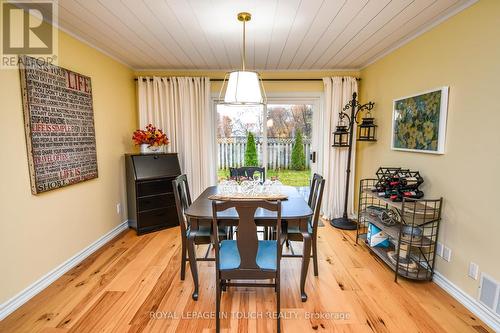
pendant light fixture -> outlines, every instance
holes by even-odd
[[[246,48],[245,44],[246,34],[246,22],[251,21],[251,14],[246,12],[242,12],[237,15],[237,20],[243,23],[243,41],[242,64],[242,69],[237,71],[226,73],[219,96],[219,100],[222,104],[246,106],[247,105],[262,105],[267,103],[266,97],[260,74],[254,71],[250,71],[246,70],[245,57],[246,59]],[[222,100],[222,96],[224,96],[223,103]]]

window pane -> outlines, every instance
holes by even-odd
[[[247,107],[239,106],[217,105],[217,153],[218,175],[220,179],[229,177],[229,167],[237,167],[254,165],[257,166],[262,166],[263,152],[263,107],[259,106]],[[248,146],[248,139],[252,140],[251,137],[253,137],[254,144]]]
[[[312,105],[302,104],[271,104],[267,106],[267,116],[268,170],[267,175],[271,178],[276,177],[286,185],[301,187],[305,187],[309,185],[310,173],[310,164],[309,155],[311,146],[312,130],[312,114],[313,110]]]

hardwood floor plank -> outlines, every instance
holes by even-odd
[[[0,323],[0,332],[36,332],[51,333],[74,332],[173,332],[215,332],[215,262],[198,262],[200,289],[199,301],[192,301],[193,282],[188,268],[185,281],[180,281],[180,232],[178,227],[139,237],[131,230],[116,238],[62,277]],[[372,255],[365,244],[355,244],[355,232],[336,230],[326,223],[319,230],[318,246],[319,276],[314,277],[311,263],[306,286],[309,301],[302,303],[300,299],[299,284],[301,259],[284,258],[281,264],[281,281],[282,331],[287,333],[324,332],[356,333],[391,332],[454,332],[493,332],[486,325],[432,282],[417,283],[403,279],[394,284],[394,273],[382,262]],[[221,321],[222,332],[276,332],[276,320],[270,316],[275,312],[276,296],[272,288],[231,287],[222,297],[222,311],[228,316]],[[198,246],[197,252],[200,257],[205,254],[206,246]],[[294,251],[301,253],[301,243],[293,243]]]
[[[170,260],[178,246],[176,239],[172,233],[155,233],[154,236],[139,252],[135,253],[134,257],[129,257],[129,261],[126,268],[117,273],[116,277],[107,285],[106,290],[123,291],[129,290],[136,281],[136,278],[148,268],[153,266],[162,267],[166,266],[167,262],[162,262],[159,258],[162,260]]]
[[[43,333],[63,333],[68,332],[69,329],[53,327],[47,327],[38,332]]]
[[[156,312],[162,299],[164,298],[171,285],[174,283],[174,279],[179,278],[178,275],[180,260],[179,255],[173,255],[170,259],[154,286],[130,322],[131,326],[129,332],[141,332],[151,319],[150,314],[152,312]]]
[[[92,285],[90,289],[72,309],[58,324],[57,327],[62,328],[66,328],[71,327],[78,318],[92,303],[95,298],[102,293],[105,289],[116,277],[144,248],[155,236],[153,233],[148,235],[140,236],[140,240],[130,248],[122,252],[116,261],[106,269],[100,269],[93,273],[99,274],[98,281]],[[88,283],[86,280],[83,284]]]
[[[106,291],[99,299],[85,314],[69,331],[71,333],[89,333],[101,331],[104,326],[113,318],[114,314],[111,310],[113,306],[124,294],[124,292],[118,291]]]
[[[129,323],[152,290],[159,278],[162,272],[161,268],[157,266],[146,267],[137,277],[135,281],[129,289],[130,290],[125,291],[123,296],[114,304],[112,309],[114,326],[109,325],[102,330],[102,332],[126,332],[129,328]]]

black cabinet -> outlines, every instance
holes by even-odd
[[[125,154],[127,185],[128,211],[128,220],[129,226],[137,231],[137,235],[179,225],[178,221],[172,185],[172,180],[176,177],[181,174],[178,158],[176,153],[149,154],[147,155],[135,154]]]

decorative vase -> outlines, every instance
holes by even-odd
[[[141,144],[140,146],[140,150],[141,154],[152,154],[160,152],[160,151],[162,147],[160,146],[150,146],[147,144]]]

